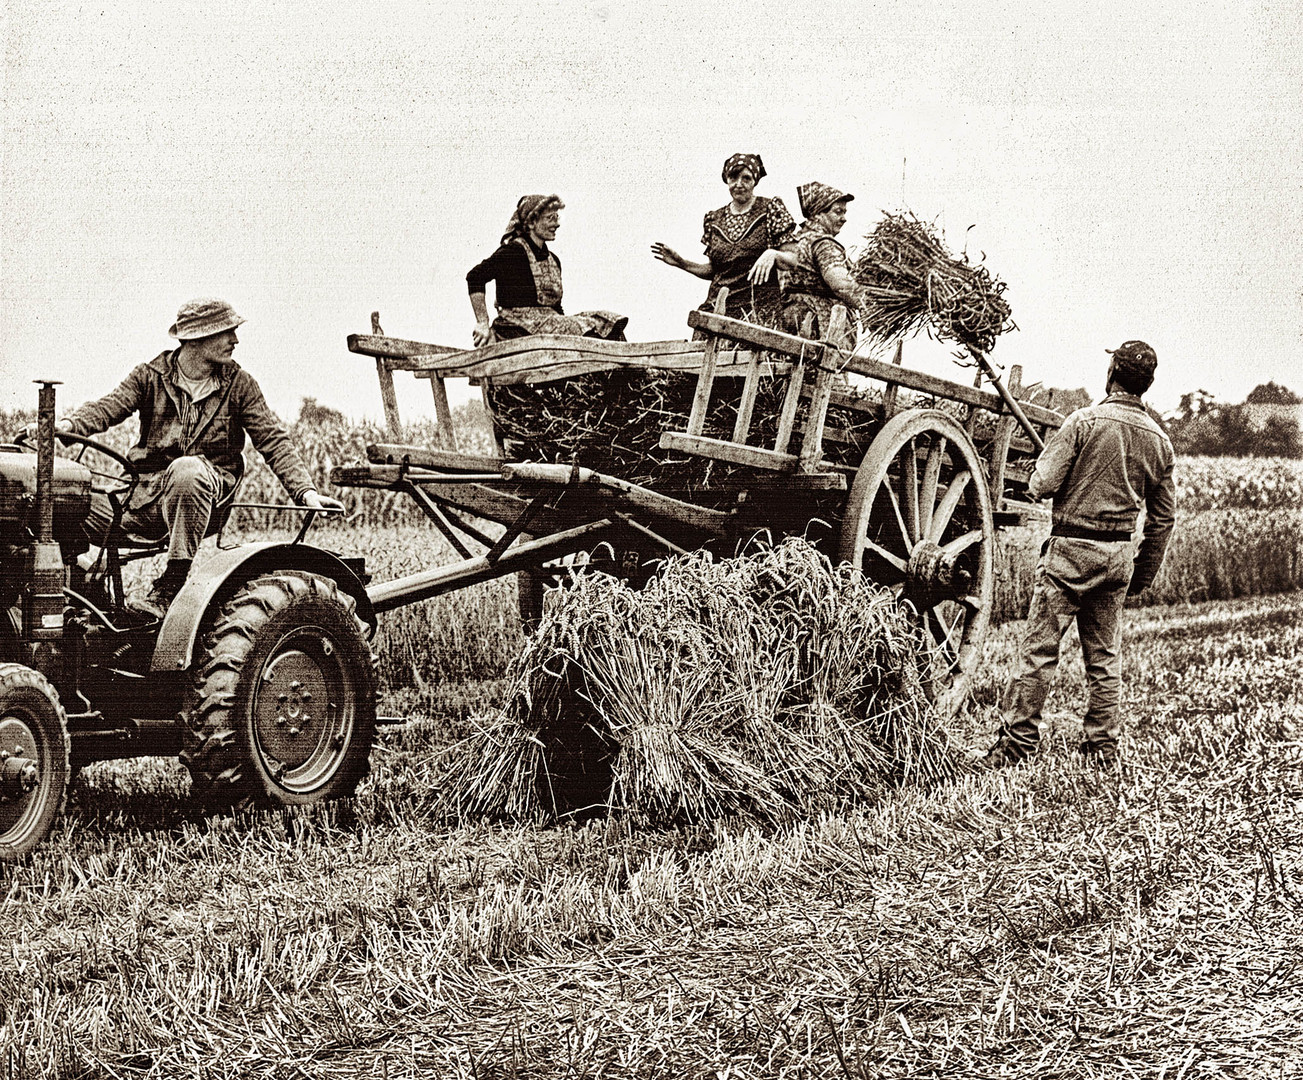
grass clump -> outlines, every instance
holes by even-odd
[[[500,715],[482,720],[478,732],[450,750],[441,783],[451,807],[463,815],[504,815],[524,820],[595,808],[636,813],[655,821],[700,823],[736,816],[765,823],[879,797],[889,784],[947,779],[958,772],[957,758],[931,708],[919,670],[917,632],[891,596],[848,566],[835,567],[808,542],[796,538],[720,563],[699,554],[669,560],[641,593],[603,575],[579,575],[512,667],[509,698]]]

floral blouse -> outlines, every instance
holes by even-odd
[[[768,248],[777,247],[790,241],[795,231],[795,222],[780,198],[768,198],[756,196],[750,210],[743,214],[733,214],[728,206],[708,212],[704,217],[702,242],[713,271],[707,302],[708,307],[721,287],[729,288],[729,313],[758,299],[754,294],[763,292],[765,301],[777,298],[779,285],[776,271],[772,272],[768,281],[753,289],[746,277],[759,255]]]

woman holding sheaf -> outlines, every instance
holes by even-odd
[[[862,304],[861,292],[853,277],[845,248],[836,238],[847,221],[847,205],[855,196],[818,182],[810,182],[797,187],[800,207],[805,219],[795,238],[794,261],[787,284],[782,317],[782,329],[798,335],[808,328],[811,337],[820,338],[827,330],[833,304],[841,303],[848,309],[849,320],[844,340],[833,343],[846,350],[855,348],[856,316]]]

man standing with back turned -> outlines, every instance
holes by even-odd
[[[1152,347],[1133,339],[1112,350],[1104,402],[1073,412],[1048,442],[1037,463],[1028,491],[1033,498],[1053,498],[1052,531],[1042,550],[1022,648],[1007,692],[1000,739],[987,756],[993,765],[1021,762],[1038,748],[1040,715],[1058,659],[1061,640],[1075,616],[1085,662],[1089,701],[1083,724],[1082,753],[1108,765],[1116,760],[1119,726],[1121,615],[1125,598],[1146,588],[1158,573],[1174,522],[1173,447],[1166,434],[1146,410],[1141,397],[1152,385],[1157,359]],[[1146,511],[1143,539],[1133,555],[1132,541],[1141,507]]]

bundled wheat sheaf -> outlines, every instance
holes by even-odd
[[[886,344],[925,329],[939,340],[951,341],[983,354],[991,351],[999,334],[1013,328],[1010,305],[1004,297],[1005,284],[992,276],[984,266],[970,264],[966,257],[953,258],[929,225],[908,214],[887,214],[866,239],[867,245],[855,262],[855,277],[864,292],[865,302],[862,314],[862,333],[873,341]]]
[[[531,820],[591,807],[643,815],[652,820],[703,822],[731,816],[773,822],[851,802],[877,799],[891,783],[936,781],[956,774],[957,759],[927,700],[919,672],[917,631],[889,595],[848,566],[835,567],[805,540],[791,539],[740,558],[715,562],[700,553],[671,559],[642,592],[599,574],[579,576],[513,666],[510,698],[500,715],[482,720],[478,733],[449,751],[441,783],[451,808],[463,816],[502,815]]]

